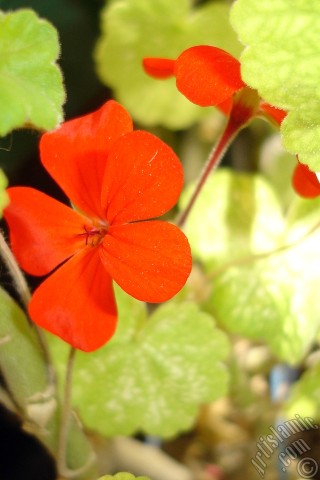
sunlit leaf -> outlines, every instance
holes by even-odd
[[[103,82],[112,88],[117,99],[128,109],[135,119],[145,125],[154,125],[161,124],[171,128],[185,128],[207,113],[207,110],[192,104],[177,91],[174,80],[158,81],[148,77],[142,69],[142,57],[161,57],[175,58],[187,47],[202,44],[215,45],[237,55],[241,48],[229,23],[229,8],[224,2],[209,3],[193,9],[190,0],[115,0],[111,3],[108,1],[102,15],[102,35],[98,43],[96,54],[98,73]]]
[[[289,239],[292,241],[302,237],[307,234],[313,229],[318,227],[320,220],[319,216],[320,202],[320,198],[316,198],[311,200],[298,197],[291,203],[288,213],[287,220],[287,227]]]
[[[280,204],[274,192],[266,180],[262,176],[235,172],[224,168],[216,171],[208,178],[204,187],[191,212],[186,225],[185,231],[191,245],[194,256],[206,262],[217,262],[222,263],[223,259],[231,261],[246,254],[263,252],[275,247],[283,230],[284,224]],[[181,198],[181,209],[185,207],[195,185],[190,185]]]
[[[241,40],[247,47],[241,58],[243,80],[250,86],[257,89],[264,100],[289,112],[281,127],[284,147],[294,154],[298,153],[301,161],[307,164],[314,170],[320,170],[320,119],[319,114],[320,98],[319,79],[320,59],[319,26],[320,18],[320,4],[318,0],[237,0],[234,5],[231,16],[232,23],[239,35]]]
[[[81,352],[77,353],[74,381],[73,400],[76,407],[86,425],[108,436],[120,434],[128,435],[136,431],[141,431],[167,437],[190,427],[194,421],[200,404],[211,401],[226,393],[227,373],[222,362],[228,351],[228,347],[225,335],[215,327],[211,316],[200,311],[196,305],[191,303],[167,304],[160,307],[146,321],[144,309],[134,311],[134,304],[138,302],[122,293],[117,296],[120,313],[120,328],[115,339],[99,350],[88,355]],[[54,344],[55,356],[59,358],[60,370],[63,370],[64,355],[62,341],[56,340]]]
[[[212,272],[213,280],[212,293],[207,305],[220,323],[231,332],[253,339],[267,343],[277,358],[296,365],[302,359],[316,339],[320,324],[317,294],[320,287],[320,278],[318,266],[320,261],[319,245],[320,239],[319,219],[315,217],[318,205],[311,207],[311,203],[302,199],[297,199],[291,209],[287,231],[283,237],[283,242],[274,251],[258,256],[245,256],[232,264],[221,266],[220,271]]]
[[[288,214],[288,222],[285,240],[287,244],[295,245],[286,252],[286,257],[292,269],[305,287],[305,289],[310,289],[312,283],[316,292],[320,285],[320,275],[318,265],[320,258],[319,246],[320,238],[320,221],[319,216],[320,198],[311,200],[296,198],[291,207]],[[315,292],[314,304],[317,296]]]
[[[294,170],[297,164],[296,158],[285,150],[282,148],[280,135],[275,131],[273,135],[268,135],[261,147],[261,151],[258,165],[258,169],[273,187],[285,211],[295,195],[291,181]]]
[[[4,14],[0,10],[0,102],[1,106],[0,117],[0,135],[4,135],[16,128],[27,126],[48,130],[53,128],[63,119],[62,106],[65,97],[61,73],[55,62],[59,54],[59,44],[57,32],[50,23],[39,18],[32,10],[25,9]]]
[[[312,344],[319,328],[319,321],[315,297],[320,285],[305,284],[290,267],[284,258],[276,256],[273,261],[262,260],[240,267],[232,267],[215,279],[213,291],[210,301],[211,308],[219,323],[229,331],[251,339],[267,343],[277,358],[294,365],[301,360]]]

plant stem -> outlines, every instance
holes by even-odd
[[[64,389],[64,394],[61,417],[58,448],[57,457],[57,462],[58,472],[63,476],[69,478],[69,472],[65,463],[66,457],[67,442],[69,429],[71,404],[72,390],[72,381],[73,371],[76,349],[71,346],[69,353],[66,370],[66,373]]]
[[[240,125],[232,120],[232,116],[228,122],[224,131],[216,144],[211,152],[207,161],[201,173],[192,196],[191,197],[186,207],[182,212],[177,221],[177,226],[182,227],[185,223],[193,206],[202,190],[209,175],[221,162],[228,148],[235,138],[239,132],[245,125]]]
[[[61,416],[58,445],[57,458],[57,466],[59,477],[59,479],[72,479],[83,475],[97,458],[93,452],[82,466],[76,469],[70,469],[66,464],[67,448],[71,414],[72,386],[75,356],[77,351],[74,347],[70,347],[66,370],[63,402]]]
[[[247,87],[245,87],[234,95],[233,100],[232,107],[227,124],[224,131],[211,152],[197,183],[194,191],[186,207],[182,212],[177,221],[177,225],[181,227],[183,226],[208,177],[212,170],[218,166],[221,162],[227,149],[241,130],[246,127],[251,120],[256,116],[259,110],[260,99],[257,92]]]
[[[0,255],[4,262],[14,283],[14,285],[21,300],[23,306],[26,312],[28,311],[28,304],[31,298],[31,293],[27,283],[25,277],[20,269],[14,256],[6,241],[2,231],[0,229]],[[47,366],[48,376],[48,381],[50,385],[55,385],[55,376],[52,365],[51,358],[47,345],[46,340],[41,329],[33,323],[30,323],[35,330],[40,345],[42,349]]]
[[[8,270],[13,281],[22,303],[26,310],[31,297],[31,294],[27,283],[25,278],[16,261],[14,256],[5,239],[2,231],[0,229],[0,254]]]

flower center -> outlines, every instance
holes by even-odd
[[[85,225],[83,226],[84,232],[78,235],[85,238],[85,244],[86,246],[95,247],[99,245],[102,241],[108,230],[108,225],[95,225],[91,226]]]

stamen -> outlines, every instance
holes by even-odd
[[[84,232],[79,234],[78,235],[78,236],[83,237],[85,237],[85,245],[88,246],[95,247],[99,245],[102,241],[108,230],[107,225],[99,226],[101,225],[95,226],[91,226],[85,225],[83,226]]]

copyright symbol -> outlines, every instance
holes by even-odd
[[[314,476],[318,471],[319,467],[317,463],[313,458],[307,457],[300,460],[297,465],[297,471],[301,478],[308,479],[313,478]]]

